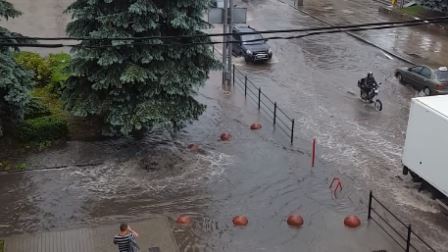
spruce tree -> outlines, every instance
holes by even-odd
[[[63,97],[67,109],[77,116],[99,118],[103,123],[103,133],[107,135],[127,135],[160,126],[177,128],[190,121],[197,119],[205,110],[205,106],[196,101],[194,97],[207,78],[210,70],[218,66],[214,58],[210,45],[180,46],[179,43],[204,42],[211,41],[206,37],[181,39],[174,41],[163,40],[113,41],[107,39],[82,41],[80,46],[73,49],[73,58],[72,62],[73,76],[69,78]],[[67,25],[67,33],[73,37],[103,38],[124,37],[170,36],[204,34],[201,30],[208,26],[202,19],[210,0],[76,0],[66,11],[72,15],[72,22]]]
[[[11,126],[23,117],[24,108],[29,100],[29,91],[32,85],[32,73],[25,70],[14,61],[13,52],[19,49],[13,46],[0,46],[0,136],[2,136],[6,127]],[[19,11],[15,10],[12,4],[4,0],[0,0],[0,20],[7,20],[18,16],[21,14]],[[9,39],[12,37],[18,37],[21,35],[19,34],[11,32],[5,28],[0,26],[0,44],[15,44],[25,40],[18,41],[14,39]]]

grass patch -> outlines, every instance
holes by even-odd
[[[2,240],[0,240],[0,252],[5,252],[4,249],[4,241]]]
[[[403,8],[398,10],[399,12],[413,16],[423,16],[427,13],[427,9],[419,5],[414,5],[409,7]]]

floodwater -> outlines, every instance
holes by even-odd
[[[157,131],[140,141],[126,139],[95,142],[72,141],[44,152],[16,158],[27,164],[31,171],[0,175],[0,236],[16,233],[69,228],[87,225],[141,219],[156,214],[164,214],[174,218],[179,214],[190,214],[194,216],[194,225],[190,228],[174,227],[175,235],[182,251],[367,251],[380,250],[397,251],[392,242],[380,231],[368,224],[356,231],[343,228],[342,219],[348,214],[358,214],[365,221],[368,190],[372,190],[388,206],[440,251],[446,250],[447,221],[427,194],[417,192],[417,186],[401,174],[400,159],[409,110],[409,101],[418,93],[397,83],[393,76],[393,70],[403,64],[345,34],[332,34],[293,40],[270,41],[275,55],[271,63],[264,65],[246,65],[242,59],[235,59],[235,65],[296,120],[296,134],[294,146],[290,146],[288,137],[278,129],[273,130],[269,116],[257,113],[255,105],[243,98],[239,91],[225,97],[220,90],[219,73],[212,73],[207,86],[201,90],[198,100],[208,105],[207,111],[199,120],[175,135]],[[248,23],[259,30],[323,26],[318,21],[297,12],[285,4],[273,0],[249,1]],[[382,85],[379,98],[383,101],[384,110],[378,113],[372,106],[359,102],[356,82],[371,70]],[[305,219],[304,227],[298,230],[289,228],[284,222],[289,213],[300,213]],[[249,225],[245,228],[234,228],[231,222],[232,216],[241,214],[249,216]],[[313,136],[318,140],[316,167],[310,168],[310,149]],[[334,177],[340,177],[344,187],[341,193],[332,194],[329,185]],[[229,131],[234,136],[230,142],[218,141],[219,133]],[[249,125],[255,121],[262,121],[263,129],[255,132],[248,130]],[[199,143],[202,151],[195,153],[188,151],[187,145],[191,143]]]

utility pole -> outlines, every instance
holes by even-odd
[[[222,86],[223,90],[229,92],[231,91],[232,71],[232,43],[226,43],[232,40],[231,36],[224,36],[223,41],[223,63]],[[223,21],[223,33],[231,33],[232,29],[232,24],[233,0],[224,0]]]
[[[224,35],[223,39],[223,43],[224,41],[222,48],[223,63],[222,82],[222,87],[224,91],[230,91],[227,84],[228,80],[228,76],[227,51],[228,53],[227,47],[227,43],[228,37]],[[229,0],[224,0],[223,21],[223,33],[227,33],[228,12],[229,4]]]
[[[222,42],[222,64],[223,68],[222,75],[222,89],[226,92],[230,92],[231,90],[233,78],[232,77],[233,72],[232,57],[232,45],[229,41],[233,41],[231,33],[232,31],[232,27],[234,23],[242,24],[246,23],[247,12],[247,8],[234,8],[233,4],[233,0],[217,0],[217,8],[210,8],[208,12],[208,22],[212,24],[223,24],[223,33],[230,35],[224,36]]]
[[[232,84],[232,48],[233,44],[232,43],[228,43],[227,45],[228,51],[228,69],[227,67],[228,73],[228,89],[230,92]],[[232,26],[233,20],[233,0],[229,0],[228,19],[229,24],[228,25],[228,32],[231,33],[233,25]],[[230,34],[227,41],[232,41],[233,39],[231,35]]]

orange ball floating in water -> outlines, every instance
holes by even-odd
[[[304,221],[305,220],[301,217],[303,216],[293,214],[291,215],[289,215],[287,221],[288,225],[296,227],[299,227],[303,225]]]
[[[229,141],[232,137],[230,133],[229,132],[225,132],[220,135],[220,139],[223,141]]]
[[[235,216],[232,221],[234,225],[239,226],[244,226],[248,224],[248,218],[245,216]]]
[[[262,127],[261,123],[257,122],[253,123],[252,123],[250,127],[251,130],[257,130],[262,128]]]
[[[187,225],[192,223],[192,219],[191,216],[185,215],[181,215],[177,217],[176,223],[184,225]]]
[[[355,228],[361,225],[361,221],[357,216],[353,215],[348,215],[344,220],[344,225],[351,228]]]

